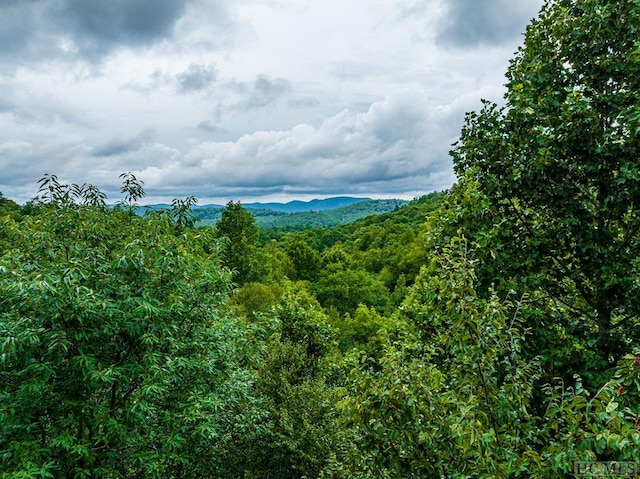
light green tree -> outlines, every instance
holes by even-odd
[[[250,375],[240,363],[247,355],[244,337],[246,326],[219,313],[230,291],[230,273],[220,265],[220,245],[206,232],[187,230],[178,235],[168,214],[139,218],[132,212],[140,193],[140,183],[128,176],[127,205],[133,208],[106,209],[94,189],[89,192],[78,185],[61,185],[53,175],[42,180],[43,201],[19,223],[7,217],[0,218],[0,235],[7,243],[0,255],[0,477],[4,479],[23,477],[182,478],[224,477],[227,465],[218,461],[248,411]]]

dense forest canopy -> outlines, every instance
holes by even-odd
[[[229,202],[215,226],[197,226],[193,197],[174,200],[168,210],[136,214],[145,185],[131,173],[123,174],[122,198],[116,208],[107,207],[105,195],[93,185],[63,184],[52,174],[40,179],[40,197],[22,207],[0,195],[0,478],[359,478],[559,478],[603,474],[631,477],[640,467],[639,221],[640,187],[640,4],[635,0],[549,0],[531,26],[507,73],[507,93],[503,107],[487,101],[481,111],[468,114],[452,155],[458,181],[451,191],[426,195],[398,208],[343,225],[299,231],[263,230],[239,202]]]

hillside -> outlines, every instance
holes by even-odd
[[[279,212],[292,213],[331,210],[344,207],[372,199],[368,198],[343,197],[334,197],[323,199],[315,199],[308,201],[302,201],[296,200],[285,203],[269,202],[271,203],[248,203],[243,206],[247,209],[270,210]]]
[[[367,200],[352,198],[332,198],[325,200],[316,200],[309,202],[294,202],[276,205],[281,210],[259,208],[249,205],[243,205],[245,209],[255,217],[256,223],[260,228],[292,231],[334,226],[348,223],[372,215],[388,212],[409,202],[397,199]],[[199,219],[198,226],[214,225],[221,217],[223,207],[216,207],[203,206],[192,210]],[[320,208],[316,210],[305,210],[294,212],[285,211],[313,207]],[[351,203],[344,206],[331,208],[332,205],[344,204]]]

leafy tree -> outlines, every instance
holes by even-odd
[[[284,247],[279,246],[275,240],[268,240],[261,249],[257,259],[265,272],[262,276],[266,281],[271,283],[280,282],[284,279],[294,279],[296,275],[295,267],[291,259],[284,250]]]
[[[609,1],[597,0],[550,0],[527,30],[524,47],[519,50],[508,71],[508,90],[504,108],[487,102],[481,112],[468,114],[460,139],[453,152],[455,169],[461,181],[477,189],[482,202],[490,209],[489,229],[479,229],[475,216],[486,215],[481,204],[471,205],[465,224],[477,240],[488,239],[494,243],[494,254],[483,258],[488,267],[506,277],[518,277],[532,288],[541,288],[566,309],[566,325],[577,325],[601,353],[604,360],[619,358],[627,348],[627,343],[639,341],[640,285],[637,280],[640,254],[640,171],[638,162],[640,125],[640,4],[634,0]]]
[[[223,212],[221,218],[216,224],[217,234],[221,237],[227,237],[224,260],[225,265],[232,269],[234,273],[234,280],[241,285],[252,279],[252,274],[254,255],[259,236],[259,228],[256,226],[254,217],[244,209],[240,202],[236,202],[230,201]]]
[[[0,216],[8,215],[17,220],[22,214],[20,206],[12,200],[7,198],[0,192]]]
[[[333,308],[342,314],[347,313],[353,314],[360,304],[362,304],[383,310],[390,300],[390,293],[383,283],[379,280],[373,274],[363,270],[353,269],[345,269],[339,264],[333,264],[323,270],[315,286],[317,297],[321,304],[327,308]]]
[[[242,468],[245,477],[264,478],[302,479],[308,477],[317,477],[332,455],[339,436],[335,405],[339,391],[328,383],[327,358],[334,348],[333,333],[320,306],[314,298],[298,284],[286,282],[284,291],[278,303],[271,312],[263,314],[261,318],[271,331],[262,359],[259,365],[255,391],[263,405],[265,413],[258,424],[237,440],[236,449],[239,453],[235,460]]]
[[[123,185],[121,188],[121,192],[125,197],[120,201],[120,204],[133,208],[137,203],[137,201],[146,196],[146,192],[144,190],[144,182],[137,179],[133,173],[129,172],[123,173],[118,177],[123,180]]]
[[[189,228],[194,226],[197,220],[197,218],[190,207],[197,204],[197,200],[194,196],[190,196],[184,200],[178,199],[172,200],[170,214],[175,223],[178,230],[185,228]]]
[[[396,334],[407,328],[403,318],[383,316],[374,309],[361,304],[352,315],[347,313],[342,318],[336,319],[332,323],[339,333],[339,346],[342,352],[348,352],[352,349],[364,352],[368,358],[378,359],[383,355],[391,334]]]
[[[635,461],[640,460],[639,444],[640,357],[628,354],[623,357],[612,378],[590,391],[585,389],[579,376],[571,385],[558,380],[545,384],[541,391],[545,404],[540,414],[536,414],[538,379],[543,373],[539,358],[529,359],[522,353],[528,338],[522,313],[536,304],[535,298],[501,298],[492,293],[485,299],[475,292],[475,260],[466,240],[458,237],[440,251],[422,271],[403,307],[418,329],[419,335],[406,334],[403,341],[395,342],[375,364],[367,357],[351,357],[353,367],[345,396],[340,404],[345,428],[351,428],[351,444],[340,447],[336,461],[327,467],[327,476],[338,478],[411,478],[434,477],[573,478],[575,462],[600,460]]]
[[[293,263],[296,273],[296,278],[291,278],[306,281],[312,281],[316,279],[321,267],[321,257],[317,249],[309,244],[310,238],[300,235],[295,235],[288,238],[286,245],[286,250],[287,254]]]
[[[278,284],[270,285],[257,282],[248,282],[236,291],[232,298],[233,304],[237,306],[237,312],[251,320],[255,320],[260,314],[268,311],[275,306],[279,297],[282,293],[282,289]]]
[[[247,354],[244,337],[246,326],[219,313],[230,289],[230,273],[219,265],[219,245],[210,234],[187,230],[178,236],[167,214],[141,218],[124,209],[108,209],[93,205],[100,195],[76,185],[65,186],[50,175],[41,182],[46,200],[19,223],[7,217],[0,219],[0,234],[9,244],[0,255],[0,478],[27,477],[184,477],[223,477],[227,466],[218,460],[252,408],[239,406],[250,401],[251,377],[242,364]],[[130,193],[128,203],[132,205],[140,190]]]

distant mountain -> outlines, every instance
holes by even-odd
[[[320,228],[326,228],[349,223],[370,216],[388,212],[406,204],[407,201],[396,199],[384,199],[380,200],[366,200],[344,206],[338,208],[314,211],[303,211],[291,213],[278,212],[271,210],[254,210],[248,209],[256,219],[256,224],[261,228],[266,229],[292,231]]]
[[[334,197],[325,199],[316,199],[309,201],[293,201],[286,203],[242,203],[243,207],[256,218],[256,223],[260,228],[295,230],[322,227],[328,227],[351,222],[365,217],[390,211],[407,203],[403,200],[393,199],[373,200],[369,198],[343,197]],[[199,220],[197,226],[213,225],[220,219],[222,212],[226,206],[218,204],[195,205],[192,210]],[[141,216],[148,210],[157,210],[170,209],[171,205],[165,204],[153,204],[138,207],[137,211]]]
[[[330,210],[347,206],[360,202],[370,200],[370,198],[340,197],[334,197],[325,199],[314,199],[310,201],[301,201],[297,200],[285,203],[278,203],[274,202],[270,203],[248,203],[242,205],[247,209],[264,209],[289,213]]]
[[[328,209],[321,209],[291,212],[268,209],[264,209],[264,203],[257,208],[250,204],[243,204],[246,210],[255,217],[257,225],[261,228],[284,230],[301,230],[322,227],[329,227],[350,222],[369,216],[391,211],[407,203],[403,200],[394,199],[388,200],[367,200],[363,199],[344,206]],[[193,210],[200,220],[197,225],[202,226],[213,225],[221,218],[223,207],[217,206],[213,207],[204,206]],[[309,202],[298,202],[303,204],[293,206],[310,208],[312,204],[326,207],[332,203],[325,200],[315,200],[319,203]],[[343,199],[337,199],[339,203]]]
[[[347,206],[360,202],[372,200],[369,198],[360,198],[343,196],[323,199],[315,199],[308,201],[302,201],[296,200],[285,203],[274,202],[264,203],[259,202],[249,203],[242,203],[243,207],[248,210],[269,210],[287,213],[292,213],[314,211],[321,211],[330,210]],[[139,206],[137,210],[141,213],[148,209],[155,210],[169,209],[172,206],[168,204],[150,204],[152,205]],[[223,209],[227,206],[218,204],[203,204],[194,206],[192,210],[213,209]]]

